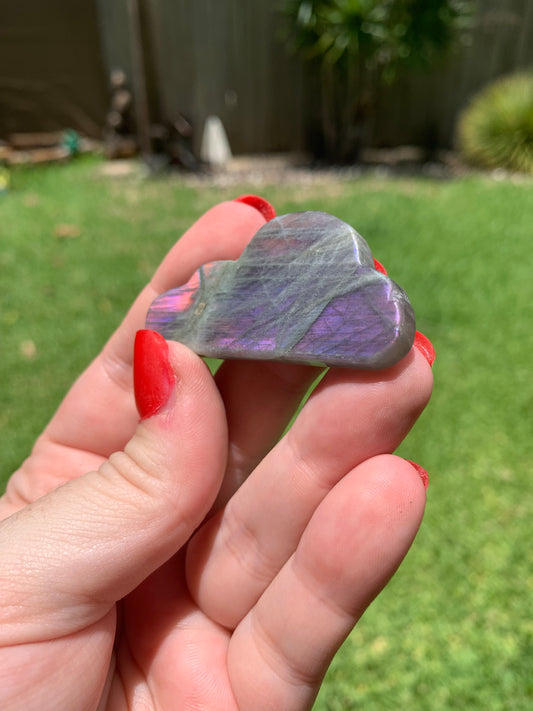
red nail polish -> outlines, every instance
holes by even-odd
[[[435,350],[431,342],[425,335],[418,331],[416,331],[414,342],[414,346],[422,353],[428,362],[432,368],[435,358]]]
[[[374,263],[375,269],[385,275],[387,275],[387,271],[383,265],[376,259],[374,257]]]
[[[175,377],[169,361],[169,351],[168,344],[162,336],[154,331],[145,329],[137,332],[134,347],[134,364],[133,373],[135,398],[137,407],[141,420],[146,419],[156,414],[167,402],[175,382]]]
[[[410,460],[406,460],[416,471],[419,475],[421,479],[425,489],[427,490],[429,482],[428,472],[422,467],[416,463]]]
[[[272,205],[262,197],[251,194],[238,197],[234,201],[246,204],[258,210],[264,217],[267,222],[276,217],[276,211]]]

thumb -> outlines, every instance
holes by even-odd
[[[43,638],[43,629],[56,636],[74,632],[101,618],[114,603],[130,592],[182,547],[210,509],[218,491],[225,467],[227,440],[224,407],[206,365],[183,345],[168,343],[153,331],[140,331],[136,337],[134,370],[137,403],[142,418],[135,434],[123,451],[113,454],[99,469],[71,481],[0,523],[0,587],[3,599],[0,614],[0,644],[21,643]]]

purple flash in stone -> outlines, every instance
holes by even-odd
[[[238,260],[208,263],[199,268],[185,285],[164,293],[153,302],[147,317],[146,327],[157,331],[168,339],[182,342],[200,355],[219,358],[257,359],[369,369],[379,369],[389,367],[405,356],[412,346],[415,334],[415,317],[406,293],[395,282],[375,269],[372,254],[365,240],[349,225],[328,213],[308,211],[280,216],[265,224],[256,234]]]

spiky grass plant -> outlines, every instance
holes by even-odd
[[[513,171],[533,173],[533,72],[525,72],[505,77],[491,84],[477,95],[463,113],[458,124],[458,143],[461,154],[467,162],[482,168],[502,168]]]

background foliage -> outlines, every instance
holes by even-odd
[[[473,3],[467,0],[433,0],[429,3],[425,0],[287,0],[286,12],[290,21],[292,45],[303,57],[316,63],[319,73],[322,144],[319,148],[329,160],[344,162],[356,159],[361,148],[369,143],[369,120],[375,110],[380,84],[393,82],[400,67],[430,67],[441,54],[452,46],[461,31],[465,31],[472,19]]]

